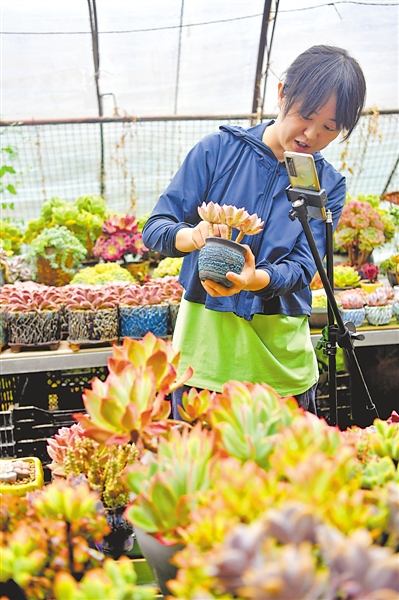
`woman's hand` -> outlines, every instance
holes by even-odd
[[[250,291],[257,291],[267,286],[270,282],[270,275],[265,271],[255,268],[255,258],[249,246],[243,244],[247,251],[245,255],[245,263],[242,271],[240,275],[233,272],[228,272],[225,277],[234,284],[232,287],[228,288],[211,280],[206,280],[201,283],[208,294],[214,297],[231,296],[238,293],[243,290]]]
[[[194,228],[186,227],[179,230],[176,235],[175,243],[176,249],[182,252],[191,252],[195,250],[200,250],[205,244],[206,238],[210,236],[209,229],[209,223],[201,220]],[[227,233],[227,225],[215,225],[214,226],[213,237],[226,237]]]

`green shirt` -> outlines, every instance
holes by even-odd
[[[194,375],[185,385],[220,392],[225,382],[235,380],[256,383],[266,383],[275,389],[281,396],[302,394],[318,381],[318,369],[316,357],[311,340],[307,316],[265,315],[254,314],[252,321],[248,321],[229,312],[219,312],[207,309],[201,304],[189,302],[183,299],[181,303],[173,337],[173,348],[182,351],[178,373],[181,375],[190,364],[194,370]]]

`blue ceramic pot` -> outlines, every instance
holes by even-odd
[[[379,325],[388,325],[392,317],[392,309],[391,305],[386,305],[382,306],[365,306],[366,314],[366,318],[369,324],[374,326]]]
[[[356,327],[360,327],[363,323],[365,318],[366,312],[364,308],[343,309],[343,307],[340,311],[342,318],[344,322],[352,322]]]
[[[160,304],[158,305],[132,306],[120,306],[120,328],[122,337],[142,338],[146,333],[151,332],[158,337],[162,338],[167,337],[168,333],[169,315],[169,304]]]
[[[392,306],[393,308],[393,312],[396,318],[396,320],[399,324],[399,301],[395,301]]]
[[[226,273],[230,271],[240,274],[244,266],[246,249],[240,244],[231,240],[217,237],[207,237],[205,246],[199,252],[198,264],[199,276],[202,281],[208,279],[216,282],[228,288],[232,287],[233,283],[226,279]]]

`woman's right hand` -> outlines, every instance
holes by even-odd
[[[177,250],[184,252],[190,252],[196,250],[200,250],[205,244],[206,238],[210,236],[209,229],[209,223],[201,220],[194,228],[186,227],[179,230],[176,235],[175,245]],[[213,225],[214,231],[213,233],[214,237],[226,237],[227,233],[227,225]]]

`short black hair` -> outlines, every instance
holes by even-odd
[[[358,122],[364,107],[366,92],[366,84],[363,72],[358,62],[344,49],[338,47],[325,45],[317,45],[310,48],[298,56],[286,71],[283,88],[284,98],[282,109],[283,117],[287,114],[294,104],[300,103],[300,113],[305,116],[309,116],[324,106],[328,101],[332,94],[336,94],[337,99],[336,116],[337,127],[345,130],[344,140],[348,139]]]

